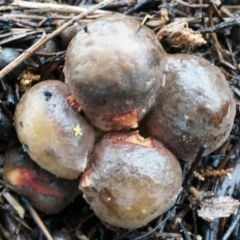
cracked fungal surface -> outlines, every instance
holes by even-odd
[[[85,119],[71,108],[67,102],[67,98],[70,94],[68,87],[62,82],[55,80],[48,80],[37,84],[24,94],[17,106],[15,113],[15,124],[17,133],[20,141],[23,145],[25,149],[33,160],[44,169],[59,177],[70,179],[75,179],[83,172],[87,164],[89,154],[93,147],[95,135],[93,129]]]
[[[152,139],[144,139],[137,132],[131,133],[112,133],[105,135],[101,141],[96,146],[93,155],[93,160],[91,166],[83,175],[80,182],[80,188],[83,192],[86,200],[100,219],[114,226],[125,228],[136,228],[144,225],[158,216],[162,214],[174,204],[182,182],[182,175],[180,166],[175,156],[159,143]]]
[[[185,54],[168,55],[165,81],[162,85],[156,104],[150,113],[148,119],[148,125],[149,133],[157,138],[161,141],[179,158],[183,160],[194,160],[202,144],[206,146],[205,156],[221,146],[225,142],[229,135],[232,127],[236,111],[236,104],[224,75],[221,73],[220,69],[206,60],[196,56]]]

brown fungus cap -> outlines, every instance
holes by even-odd
[[[156,137],[162,142],[179,158],[183,160],[193,161],[202,145],[206,145],[205,155],[209,154],[221,146],[228,137],[232,127],[236,110],[236,105],[230,89],[226,80],[225,76],[221,73],[220,69],[204,59],[196,56],[185,54],[168,55],[165,80],[161,88],[159,96],[154,107],[149,115],[148,122],[148,128],[151,135]]]
[[[132,133],[114,133],[105,135],[95,148],[91,167],[84,174],[81,179],[80,188],[83,192],[86,200],[100,219],[114,226],[125,228],[136,228],[145,225],[149,222],[169,209],[174,204],[182,182],[182,175],[180,166],[175,156],[159,143],[152,139],[144,139],[136,132]]]
[[[93,125],[104,130],[117,130],[127,128],[136,128],[140,119],[142,119],[153,105],[159,88],[161,84],[159,80],[163,75],[163,69],[165,53],[153,32],[138,21],[133,18],[119,14],[112,14],[91,23],[81,30],[71,42],[67,50],[64,71],[66,82],[87,116]]]
[[[37,84],[24,94],[17,106],[15,113],[15,125],[20,142],[24,145],[27,151],[33,160],[44,169],[59,177],[70,179],[75,179],[83,172],[87,164],[89,152],[91,151],[94,143],[94,130],[83,117],[73,110],[67,103],[67,98],[70,94],[67,85],[57,80],[48,80]]]

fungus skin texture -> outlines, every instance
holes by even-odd
[[[129,128],[136,128],[139,122],[147,113],[154,103],[159,88],[161,84],[160,80],[163,75],[165,52],[161,46],[153,32],[135,19],[117,14],[116,13],[93,22],[79,32],[71,42],[67,50],[64,71],[66,82],[87,116],[93,125],[106,131],[111,130],[117,130]]]
[[[105,135],[101,141],[96,145],[93,156],[93,161],[91,166],[83,175],[80,182],[80,188],[83,192],[86,200],[100,219],[114,226],[124,228],[137,228],[145,225],[152,220],[166,211],[174,204],[182,182],[182,175],[179,163],[173,154],[171,153],[159,143],[151,139],[144,139],[136,132],[132,133],[112,133]]]
[[[29,156],[24,152],[20,146],[11,146],[6,150],[5,157],[5,162],[3,170],[3,176],[5,181],[11,185],[13,190],[18,193],[27,197],[36,208],[41,211],[48,214],[52,213],[56,213],[62,210],[77,196],[78,192],[78,180],[67,180],[59,178],[49,173],[41,168],[35,163],[31,160]]]
[[[87,164],[89,154],[93,147],[95,135],[93,129],[84,118],[72,109],[67,102],[67,98],[70,94],[67,85],[57,80],[48,80],[37,84],[24,94],[17,106],[15,113],[15,124],[17,133],[20,141],[26,149],[31,158],[40,166],[44,169],[59,177],[67,179],[75,179],[83,172]]]
[[[194,160],[201,146],[205,143],[206,147],[205,155],[211,153],[222,145],[227,139],[230,133],[233,123],[236,111],[236,104],[224,75],[221,73],[220,69],[204,59],[196,56],[185,54],[168,55],[165,80],[160,90],[160,93],[157,99],[156,104],[150,113],[147,122],[149,134],[157,138],[166,145],[166,147],[176,155],[180,159],[190,161]]]

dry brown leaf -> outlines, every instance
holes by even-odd
[[[228,217],[232,214],[236,214],[237,211],[240,204],[240,202],[237,200],[229,196],[207,196],[204,198],[202,198],[200,205],[201,206],[200,210],[197,211],[199,217],[203,218],[205,220],[210,222],[215,220],[217,218]]]
[[[192,48],[206,44],[206,42],[203,37],[201,33],[199,31],[195,31],[190,28],[189,27],[187,22],[183,21],[177,21],[179,22],[175,22],[168,24],[161,28],[157,34],[159,41],[163,43],[164,42],[171,46],[172,47],[183,49],[187,49]]]

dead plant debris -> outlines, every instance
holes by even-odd
[[[228,217],[232,214],[236,214],[239,207],[240,203],[239,201],[228,196],[218,196],[216,197],[212,195],[214,193],[208,193],[203,194],[205,195],[202,200],[200,204],[200,208],[197,212],[199,217],[200,217],[207,221],[211,221],[211,222],[218,218]]]

